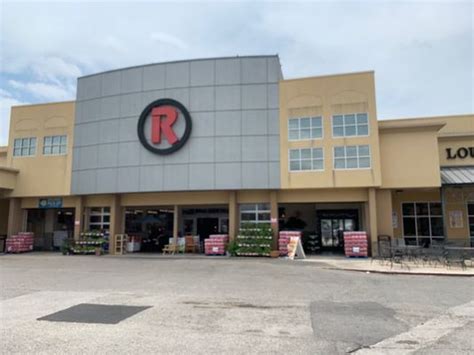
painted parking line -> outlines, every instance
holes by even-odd
[[[358,350],[354,353],[360,355],[369,354],[411,354],[423,348],[430,346],[443,337],[459,328],[463,327],[468,323],[474,321],[474,301],[458,306],[452,308],[442,315],[412,328],[408,331],[386,339],[369,347]]]

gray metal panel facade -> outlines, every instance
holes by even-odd
[[[247,57],[222,58],[164,63],[125,69],[79,78],[77,93],[72,182],[72,194],[85,194],[125,192],[209,190],[244,189],[276,189],[280,187],[279,136],[279,113],[278,82],[282,77],[278,55]],[[167,156],[156,155],[146,150],[139,141],[137,134],[137,126],[139,115],[148,104],[160,98],[171,98],[180,102],[189,110],[193,123],[191,137],[179,151]]]

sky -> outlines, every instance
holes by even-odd
[[[25,2],[0,0],[0,145],[7,145],[10,107],[15,105],[74,100],[77,77],[102,71],[130,66],[174,60],[241,55],[279,54],[285,79],[300,77],[370,70],[375,70],[378,119],[474,113],[474,1],[386,1],[382,0],[350,1],[302,1],[280,2],[269,1],[167,2],[157,1],[47,2],[35,1]]]

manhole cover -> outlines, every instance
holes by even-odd
[[[134,315],[151,307],[149,306],[135,306],[113,305],[89,304],[79,304],[77,305],[37,319],[40,320],[59,322],[91,323],[104,324],[116,324]]]

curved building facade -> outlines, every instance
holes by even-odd
[[[405,119],[378,120],[374,71],[284,80],[278,55],[202,59],[154,64],[103,72],[78,78],[76,101],[12,107],[8,147],[0,147],[0,234],[10,235],[23,231],[34,232],[36,250],[57,249],[57,237],[65,233],[76,238],[84,231],[101,230],[109,232],[111,244],[117,234],[127,233],[151,242],[150,251],[160,251],[161,240],[182,235],[199,235],[200,241],[217,232],[236,237],[240,224],[248,222],[271,224],[276,249],[278,230],[300,230],[310,239],[319,241],[319,250],[342,251],[341,233],[346,230],[367,231],[372,252],[376,252],[378,235],[388,235],[409,244],[426,246],[446,240],[469,246],[474,240],[474,114]]]

